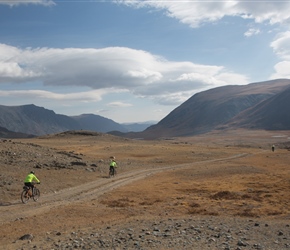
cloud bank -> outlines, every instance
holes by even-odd
[[[272,25],[276,24],[289,30],[290,18],[290,1],[269,1],[259,0],[245,1],[241,0],[225,1],[187,1],[162,1],[140,0],[115,0],[116,3],[125,5],[136,8],[141,8],[156,9],[164,12],[168,16],[176,19],[183,23],[188,25],[193,28],[198,28],[207,23],[214,23],[225,17],[239,17],[243,19],[251,20],[258,24]],[[277,35],[279,36],[269,45],[272,47],[273,51],[281,61],[274,66],[275,73],[268,77],[272,79],[277,78],[290,78],[289,66],[290,62],[290,38],[289,31]],[[255,36],[262,32],[257,28],[251,28],[243,34],[247,37]]]
[[[55,2],[51,0],[5,0],[0,0],[0,4],[4,5],[8,5],[12,7],[15,6],[17,6],[23,4],[33,4],[37,5],[50,6],[55,5]]]
[[[290,1],[269,1],[259,0],[245,1],[241,0],[223,1],[219,0],[211,1],[162,1],[140,0],[115,0],[116,3],[138,8],[154,8],[163,11],[168,16],[176,19],[185,24],[189,25],[194,28],[196,28],[204,24],[204,23],[215,22],[227,16],[236,17],[240,17],[246,19],[253,19],[256,23],[267,22],[273,24],[282,23],[290,20]]]
[[[288,32],[279,33],[276,38],[271,44],[270,46],[271,46],[274,52],[282,61],[278,63],[274,66],[276,72],[271,76],[272,79],[281,78],[290,78],[290,31],[286,31]]]
[[[78,93],[82,100],[101,100],[103,96],[110,92],[125,91],[137,96],[150,98],[159,104],[168,105],[176,105],[181,103],[193,94],[202,90],[230,84],[245,84],[249,82],[247,76],[235,73],[220,65],[204,65],[191,62],[183,62],[169,61],[162,57],[143,50],[137,50],[124,47],[111,47],[99,49],[91,48],[84,49],[76,48],[55,49],[49,48],[22,49],[4,44],[0,44],[0,84],[20,84],[30,82],[40,82],[47,86],[61,86],[90,88],[92,91]],[[168,1],[134,0],[115,0],[114,3],[129,6],[135,8],[146,8],[150,11],[159,10],[166,15],[194,28],[198,28],[207,23],[214,23],[226,17],[237,17],[258,23],[286,25],[290,23],[290,1],[264,1],[260,0],[246,1]],[[290,64],[290,31],[279,33],[269,46],[281,61],[274,66],[274,72],[269,78],[290,78],[289,68]],[[47,91],[28,91],[22,90],[18,95],[35,95],[43,98],[62,99],[72,99],[77,98],[75,94],[60,94]],[[52,6],[58,3],[50,0],[20,0],[18,1],[0,1],[0,4],[15,6],[22,4],[36,4],[46,6]],[[248,37],[258,35],[261,31],[256,28],[251,28],[243,34]],[[3,90],[0,95],[11,94]]]
[[[99,91],[98,95],[103,95],[110,91],[126,91],[138,96],[151,98],[158,102],[165,103],[161,100],[166,96],[172,103],[180,103],[181,92],[184,100],[192,95],[192,94],[201,90],[229,84],[244,84],[248,83],[247,77],[232,72],[221,66],[195,64],[191,62],[181,62],[169,61],[161,57],[142,50],[136,50],[124,47],[113,47],[98,49],[89,48],[89,49],[70,48],[60,49],[44,48],[30,49],[32,48],[21,49],[0,43],[0,84],[18,84],[30,82],[40,82],[47,86],[67,86],[84,87]],[[49,95],[53,98],[59,98],[59,95]],[[42,95],[42,92],[35,92],[34,94]]]

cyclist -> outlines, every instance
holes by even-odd
[[[40,180],[35,176],[35,172],[33,171],[31,171],[26,177],[24,181],[24,185],[30,187],[32,191],[33,194],[34,183],[33,182],[35,181],[40,184]]]
[[[276,151],[275,150],[275,145],[272,145],[272,152]]]
[[[112,170],[115,176],[117,172],[116,173],[117,164],[115,160],[115,158],[114,156],[110,157],[111,159],[109,172],[110,171],[111,172]]]

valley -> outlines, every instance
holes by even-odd
[[[1,162],[1,173],[0,177],[1,193],[0,245],[7,249],[137,249],[222,249],[238,247],[242,249],[285,249],[289,248],[290,232],[290,203],[290,170],[289,166],[290,152],[289,131],[266,131],[230,130],[221,132],[217,131],[199,136],[168,138],[157,140],[133,140],[100,133],[84,131],[74,131],[28,139],[2,140],[0,144]],[[41,181],[41,196],[39,201],[22,204],[20,200],[20,194],[25,176],[31,169],[35,170],[37,176]],[[112,179],[108,178],[108,166],[110,156],[115,156],[118,164],[118,175]],[[31,235],[27,240],[19,240],[24,235]],[[275,143],[275,152],[270,150]],[[220,237],[215,237],[219,231]]]

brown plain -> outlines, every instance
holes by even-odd
[[[141,219],[172,218],[191,216],[201,217],[208,215],[222,217],[264,218],[272,220],[290,220],[290,170],[289,131],[240,131],[217,132],[200,136],[180,138],[170,138],[152,141],[132,140],[101,134],[93,136],[80,133],[67,133],[31,139],[14,140],[0,143],[2,155],[9,154],[22,155],[24,150],[31,150],[30,145],[34,145],[40,149],[50,150],[51,155],[38,156],[37,163],[42,164],[34,170],[41,181],[41,199],[37,202],[30,201],[26,204],[21,204],[20,197],[24,177],[35,165],[35,156],[31,151],[31,158],[26,158],[23,163],[12,164],[6,161],[1,163],[1,192],[0,245],[7,249],[15,249],[23,244],[18,238],[29,232],[35,236],[34,245],[50,232],[70,232],[77,229],[88,230],[110,224],[120,224]],[[56,157],[56,152],[72,153],[87,165],[76,168],[64,167],[60,168],[45,166],[46,157]],[[108,179],[109,156],[115,156],[118,164],[118,173],[116,177]],[[270,151],[273,143],[277,146],[275,152]],[[11,178],[10,185],[3,181]]]

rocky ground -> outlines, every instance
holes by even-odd
[[[190,138],[175,138],[170,140],[150,141],[135,141],[94,133],[66,133],[34,139],[4,140],[0,142],[1,169],[0,178],[1,195],[0,206],[0,246],[4,249],[233,249],[290,249],[290,198],[289,137],[287,133],[247,132],[243,131],[238,133],[219,134]],[[19,198],[25,176],[31,169],[35,170],[41,182],[41,197],[39,201],[22,204]],[[108,160],[111,155],[116,156],[119,167],[117,176],[112,179],[108,179]],[[273,152],[269,148],[275,143],[277,151]]]
[[[34,245],[32,235],[28,235],[21,249],[28,249],[32,248],[41,249],[226,249],[237,249],[271,249],[273,250],[290,249],[290,243],[289,224],[286,223],[252,219],[243,220],[239,219],[212,217],[206,217],[200,218],[193,217],[184,219],[176,218],[172,219],[148,221],[140,220],[120,225],[107,226],[103,228],[93,228],[85,230],[78,230],[65,233],[58,231],[47,234],[44,241],[39,245]]]

